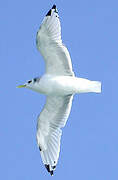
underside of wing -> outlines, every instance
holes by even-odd
[[[41,154],[42,160],[45,165],[46,168],[51,175],[53,175],[53,171],[55,170],[57,162],[59,157],[60,147],[60,142],[62,131],[60,128],[64,127],[70,113],[72,102],[73,96],[71,95],[67,95],[69,96],[61,97],[47,97],[47,100],[45,105],[43,109],[38,118],[37,131],[37,140],[38,144]]]
[[[60,22],[57,10],[55,4],[49,11],[44,19],[40,28],[38,32],[37,33],[36,41],[37,47],[40,52],[44,58],[46,65],[46,73],[50,74],[59,75],[66,75],[73,76],[74,74],[72,70],[71,58],[67,49],[63,44],[61,38],[61,29]]]

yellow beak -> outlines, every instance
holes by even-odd
[[[26,87],[25,83],[24,85],[20,85],[16,87],[18,88],[21,88]]]

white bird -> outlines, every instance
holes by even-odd
[[[37,141],[40,151],[43,163],[50,174],[53,175],[53,171],[55,170],[57,162],[59,157],[60,147],[60,141],[62,132],[61,128],[65,126],[67,120],[70,113],[72,103],[73,95],[76,93],[83,93],[92,92],[101,93],[101,83],[97,81],[91,81],[87,79],[79,78],[75,77],[72,67],[70,55],[66,47],[63,45],[61,37],[61,29],[60,22],[56,5],[53,6],[49,11],[45,17],[40,28],[37,33],[36,41],[37,47],[44,59],[46,64],[46,71],[44,75],[40,78],[35,78],[29,81],[23,85],[17,87],[25,87],[43,94],[47,96],[46,103],[42,111],[38,117],[37,130]]]

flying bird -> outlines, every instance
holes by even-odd
[[[35,78],[29,81],[22,85],[18,86],[19,88],[24,87],[45,95],[46,95],[46,102],[42,111],[38,117],[37,130],[37,143],[40,150],[41,157],[44,164],[48,172],[52,175],[56,167],[58,161],[60,149],[60,142],[62,133],[62,129],[65,125],[70,113],[73,97],[77,93],[86,93],[90,92],[101,93],[101,82],[97,81],[91,81],[87,79],[75,77],[75,75],[73,71],[72,66],[70,55],[66,47],[62,42],[61,35],[61,27],[58,12],[55,4],[53,6],[46,15],[37,33],[36,39],[36,43],[37,47],[44,59],[46,66],[45,74],[39,78]]]

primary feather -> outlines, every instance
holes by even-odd
[[[55,5],[54,5],[47,14],[43,21],[41,26],[38,32],[37,33],[36,41],[37,47],[40,52],[44,58],[46,65],[46,73],[48,73],[54,75],[66,75],[73,76],[74,74],[72,70],[72,66],[71,59],[69,53],[67,49],[63,44],[61,38],[61,29],[60,22],[57,10]]]

